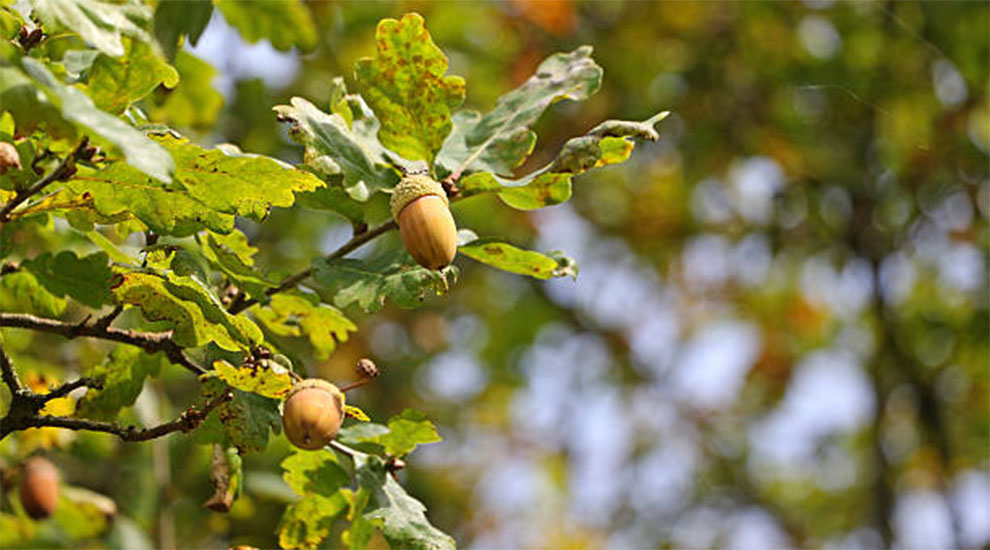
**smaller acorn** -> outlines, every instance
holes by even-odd
[[[457,228],[449,207],[449,202],[443,187],[440,183],[425,175],[408,175],[401,180],[394,190],[390,202],[392,215],[397,223],[404,246],[417,263],[429,269],[438,270],[450,264],[455,257],[457,245]]]
[[[28,515],[34,519],[42,519],[51,516],[56,509],[59,493],[59,482],[57,469],[50,461],[41,457],[32,457],[26,461],[22,467],[19,488],[20,501]]]
[[[319,379],[306,379],[294,385],[284,404],[282,419],[283,427],[287,437],[292,444],[299,448],[307,450],[316,450],[325,446],[335,437],[341,426],[344,415],[344,397],[341,391],[332,383]]]
[[[0,173],[4,173],[9,169],[13,168],[18,170],[22,168],[20,158],[15,146],[13,144],[6,142],[0,142]]]

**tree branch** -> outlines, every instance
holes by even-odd
[[[396,222],[391,220],[365,232],[355,235],[348,241],[326,256],[327,261],[340,258],[379,236],[397,227]],[[285,278],[278,286],[267,290],[266,295],[270,296],[293,288],[312,274],[312,269],[308,268],[300,272]],[[253,298],[246,298],[241,293],[228,309],[229,314],[238,314],[259,302]]]
[[[84,156],[89,148],[88,136],[83,138],[75,149],[69,154],[49,173],[43,177],[28,189],[18,192],[14,198],[0,209],[0,224],[10,221],[13,210],[28,199],[37,194],[54,182],[67,179],[75,173],[75,161]]]
[[[0,345],[0,371],[4,384],[6,384],[10,390],[12,394],[16,395],[24,389],[12,364],[1,343]]]
[[[58,334],[66,338],[88,337],[133,345],[152,353],[162,351],[174,363],[182,366],[197,375],[206,374],[206,369],[194,363],[183,353],[182,348],[171,339],[171,332],[149,333],[104,326],[98,321],[96,325],[78,324],[70,324],[55,320],[37,317],[29,314],[0,313],[0,327],[21,328]]]
[[[123,426],[115,423],[59,416],[27,416],[10,419],[10,415],[4,418],[0,427],[0,440],[12,432],[30,428],[53,427],[81,431],[91,431],[109,433],[118,436],[122,441],[135,442],[151,440],[177,431],[188,432],[199,426],[216,407],[232,399],[234,394],[227,392],[204,404],[200,410],[192,406],[176,419],[151,428],[141,429],[135,426]]]

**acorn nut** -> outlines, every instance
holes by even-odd
[[[15,146],[13,144],[5,142],[0,142],[0,173],[4,173],[9,169],[13,168],[18,170],[22,168],[20,158]]]
[[[392,214],[398,224],[403,244],[412,257],[421,265],[429,269],[438,270],[450,264],[455,257],[457,245],[457,230],[445,191],[440,183],[424,175],[410,175],[403,178],[394,190],[390,203]]]
[[[19,489],[20,500],[27,514],[34,519],[42,519],[51,516],[55,511],[59,494],[59,484],[57,468],[49,461],[41,457],[32,457],[25,462],[22,468]]]
[[[344,415],[344,396],[334,384],[320,379],[307,379],[295,384],[284,403],[282,419],[283,427],[287,437],[292,444],[299,448],[307,450],[315,450],[323,448],[335,437],[341,426]]]

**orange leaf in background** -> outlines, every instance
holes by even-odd
[[[564,36],[573,33],[576,25],[576,18],[574,12],[572,0],[511,0],[511,5],[517,9],[522,17],[535,24],[548,32],[557,36]]]

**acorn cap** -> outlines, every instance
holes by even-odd
[[[394,188],[390,201],[391,212],[393,219],[397,220],[403,208],[413,201],[423,196],[430,195],[434,195],[440,197],[448,207],[450,205],[445,191],[440,183],[425,175],[410,175],[403,178],[398,185]]]
[[[295,383],[284,399],[288,400],[296,393],[304,389],[313,388],[321,389],[341,398],[344,396],[337,386],[325,380],[315,378],[311,378]]]

